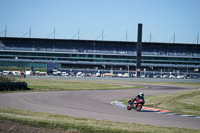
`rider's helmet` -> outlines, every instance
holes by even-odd
[[[140,96],[143,97],[144,97],[144,92],[140,92]]]

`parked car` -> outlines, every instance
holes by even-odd
[[[71,76],[75,76],[75,73],[73,72],[69,72],[70,77]]]
[[[115,76],[111,73],[107,73],[103,74],[103,77],[113,77]]]
[[[65,77],[69,77],[70,76],[68,72],[67,74],[66,72]]]
[[[60,76],[61,76],[61,71],[57,71],[57,75]]]
[[[123,77],[123,76],[120,72],[119,74],[118,72],[117,77]]]
[[[96,77],[101,77],[101,76],[100,72],[97,72],[96,75]]]
[[[185,79],[186,77],[186,75],[179,75],[178,74],[177,79]]]
[[[123,78],[128,78],[129,77],[129,73],[125,73],[123,76]]]
[[[160,78],[160,75],[154,75],[153,78]]]
[[[176,78],[176,76],[172,75],[170,75],[169,78]]]
[[[162,78],[169,78],[169,76],[167,75],[163,75]]]
[[[76,77],[81,77],[82,73],[83,72],[78,72],[76,75]]]
[[[62,72],[61,75],[64,76],[66,75],[66,72]]]
[[[7,75],[11,74],[10,71],[3,71],[3,75]]]

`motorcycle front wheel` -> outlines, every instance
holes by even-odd
[[[131,110],[131,108],[128,104],[127,106],[127,110]]]

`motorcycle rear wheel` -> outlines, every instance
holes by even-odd
[[[136,106],[136,111],[139,111],[137,112],[141,111],[142,107],[141,103],[140,105],[139,103],[137,107]]]

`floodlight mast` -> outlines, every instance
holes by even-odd
[[[5,28],[5,38],[7,34],[7,25]]]
[[[30,39],[31,37],[31,28],[30,26],[29,37]]]

